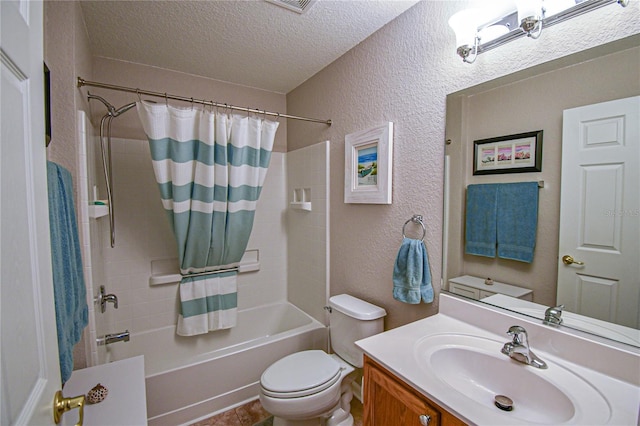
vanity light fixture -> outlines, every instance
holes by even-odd
[[[456,13],[448,21],[456,36],[457,54],[467,63],[473,63],[479,54],[526,35],[534,39],[540,36],[542,29],[610,4],[616,3],[623,7],[628,5],[629,0],[515,0],[513,6],[504,10],[494,12],[493,16],[488,16],[486,9],[466,9]]]

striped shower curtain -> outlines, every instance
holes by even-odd
[[[137,104],[138,113],[149,142],[155,176],[159,186],[162,201],[176,238],[182,279],[180,283],[180,310],[177,327],[177,335],[190,336],[235,326],[237,306],[237,272],[215,272],[238,266],[246,248],[252,228],[256,204],[267,172],[276,131],[279,123],[241,115],[228,115],[191,108],[180,108],[142,101]]]

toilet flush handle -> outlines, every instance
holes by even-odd
[[[423,426],[428,426],[429,424],[431,419],[429,415],[421,414],[419,417],[420,424]]]

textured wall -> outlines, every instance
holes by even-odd
[[[77,207],[80,198],[78,191],[78,158],[79,148],[77,110],[88,111],[88,106],[85,100],[75,88],[75,74],[81,73],[90,77],[92,75],[91,58],[88,39],[79,3],[71,1],[44,2],[44,59],[50,71],[51,85],[51,105],[52,139],[47,151],[48,160],[56,162],[70,171],[73,177],[74,197]],[[74,360],[75,368],[85,368],[90,346],[85,344],[88,335],[86,332],[83,338],[74,348]],[[92,303],[91,293],[87,292],[88,304]]]
[[[626,8],[612,5],[544,30],[539,40],[523,38],[479,56],[474,64],[464,64],[455,54],[455,38],[447,23],[450,15],[474,2],[460,1],[422,1],[287,95],[288,112],[297,115],[332,118],[332,127],[290,121],[288,127],[288,150],[326,140],[331,140],[330,240],[331,244],[331,294],[346,292],[383,306],[388,311],[385,328],[392,328],[437,312],[437,298],[433,305],[403,305],[391,297],[391,273],[401,238],[402,224],[414,214],[422,214],[426,217],[427,232],[426,241],[436,290],[440,288],[443,214],[443,163],[446,95],[472,85],[484,82],[525,68],[640,32],[640,17],[638,1],[634,1]],[[344,162],[344,135],[385,122],[394,121],[394,142],[393,205],[356,205],[343,203]]]
[[[182,96],[211,100],[221,103],[276,112],[286,112],[286,97],[282,94],[261,90],[161,68],[94,56],[94,80],[100,82]],[[135,139],[146,139],[136,112],[135,110],[114,119],[112,132],[115,137]],[[123,105],[137,100],[137,96],[133,94],[89,87],[84,87],[82,91],[101,95],[117,108]],[[287,120],[281,119],[274,143],[274,152],[286,152],[287,130]],[[101,116],[106,112],[105,107],[97,101],[91,101],[93,125],[98,124]],[[189,104],[170,100],[171,105],[189,106]],[[159,102],[164,102],[162,98],[144,98]]]
[[[48,159],[57,163],[68,169],[74,178],[74,190],[77,194],[77,160],[78,145],[77,134],[76,111],[80,109],[87,110],[86,102],[77,90],[75,77],[77,73],[82,73],[90,78],[92,74],[91,55],[89,48],[89,43],[79,3],[71,1],[44,2],[44,30],[45,62],[50,70],[51,87],[52,140],[47,150]]]

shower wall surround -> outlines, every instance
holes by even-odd
[[[155,180],[147,140],[112,139],[116,244],[114,248],[108,247],[108,225],[100,219],[102,247],[105,265],[106,291],[118,295],[119,307],[116,311],[110,304],[104,314],[96,313],[99,322],[107,324],[109,332],[129,331],[139,332],[175,324],[177,313],[177,283],[149,286],[152,260],[177,259],[175,241],[163,209]],[[286,256],[287,248],[285,226],[281,217],[286,204],[285,188],[284,153],[273,153],[270,167],[256,213],[253,233],[248,245],[248,249],[260,249],[261,270],[238,275],[239,297],[239,310],[286,299]]]
[[[323,308],[329,298],[329,203],[328,199],[329,181],[329,142],[325,141],[308,147],[287,152],[287,170],[288,202],[293,201],[295,189],[303,189],[310,197],[311,211],[289,208],[286,215],[288,227],[288,299],[293,303],[322,323],[326,323],[326,313]]]
[[[92,312],[87,349],[90,366],[106,362],[106,348],[95,346],[95,339],[105,334],[129,330],[134,338],[136,333],[174,325],[177,317],[177,283],[150,286],[151,262],[159,260],[176,259],[176,249],[173,235],[163,209],[155,180],[147,141],[113,138],[112,143],[116,245],[110,248],[108,218],[89,219],[88,206],[93,197],[93,185],[99,186],[98,198],[105,198],[98,139],[88,121],[78,132],[83,148],[80,158],[82,227],[81,238],[85,250],[88,297],[92,300],[101,285],[105,285],[107,293],[117,294],[119,309],[108,303],[104,314],[90,302]],[[288,300],[322,322],[326,321],[324,309],[328,295],[328,232],[329,142],[323,142],[289,153],[272,153],[271,163],[257,208],[253,230],[247,249],[259,249],[260,271],[238,274],[238,290],[239,310]],[[288,209],[294,188],[309,188],[313,207],[311,212]]]
[[[89,322],[83,337],[86,363],[89,367],[98,364],[98,355],[96,345],[91,343],[96,341],[98,333],[97,326],[102,332],[103,324],[96,323],[95,308],[93,300],[101,283],[104,283],[104,258],[100,256],[102,244],[100,240],[101,233],[98,220],[89,218],[89,204],[93,197],[93,186],[98,184],[96,172],[98,153],[97,137],[85,111],[79,110],[77,114],[78,132],[77,175],[77,182],[78,192],[76,198],[76,203],[79,207],[78,212],[78,224],[82,253],[85,283],[87,290],[87,302],[89,310]],[[74,349],[74,359],[76,363],[80,361],[78,351],[79,347]]]

